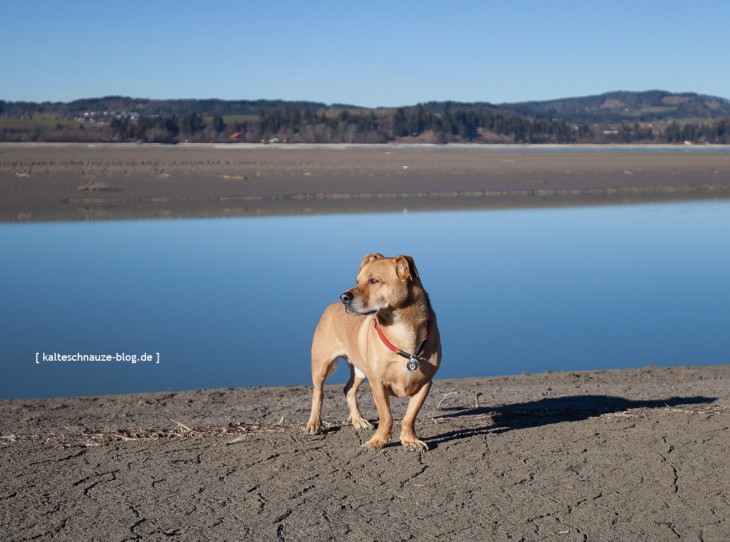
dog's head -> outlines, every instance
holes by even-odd
[[[360,265],[360,271],[356,277],[357,285],[340,295],[340,299],[347,313],[355,315],[365,315],[374,314],[379,311],[396,309],[408,303],[412,286],[418,278],[418,272],[412,257],[400,255],[388,259],[378,252],[365,255]]]

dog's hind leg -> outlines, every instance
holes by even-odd
[[[350,372],[350,377],[344,389],[347,401],[349,412],[348,421],[357,429],[372,429],[372,425],[366,420],[362,416],[357,403],[357,393],[359,386],[363,383],[366,378],[364,374],[360,370],[356,368],[348,361]]]

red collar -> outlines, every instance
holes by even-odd
[[[373,321],[374,326],[381,340],[385,345],[389,349],[395,353],[407,359],[412,360],[416,359],[422,351],[429,336],[430,325],[430,321],[427,322],[426,332],[417,347],[416,350],[413,354],[409,354],[393,345],[385,336],[382,330],[378,324],[375,317]]]

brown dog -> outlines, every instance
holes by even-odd
[[[390,409],[390,396],[410,397],[406,414],[402,421],[400,440],[403,446],[426,450],[428,445],[416,437],[414,425],[416,417],[430,390],[433,378],[439,367],[441,355],[440,337],[435,316],[412,257],[399,255],[393,258],[387,258],[378,253],[365,255],[361,263],[356,286],[340,296],[341,303],[334,303],[326,308],[314,333],[312,348],[312,377],[314,386],[311,415],[307,424],[307,432],[314,434],[322,429],[321,414],[324,381],[334,372],[338,358],[343,357],[350,365],[350,378],[344,389],[350,414],[349,420],[357,430],[373,427],[362,417],[357,404],[357,390],[365,379],[369,379],[379,418],[378,428],[373,436],[364,446],[368,448],[382,448],[390,442],[393,420]]]

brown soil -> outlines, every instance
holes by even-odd
[[[419,435],[431,446],[428,452],[410,452],[395,443],[380,452],[360,449],[369,436],[345,424],[346,408],[340,387],[327,387],[324,415],[330,429],[319,437],[304,434],[310,400],[308,387],[233,389],[78,398],[0,401],[0,513],[4,540],[466,540],[689,540],[722,541],[730,539],[730,366],[552,373],[466,380],[437,380],[419,419]],[[366,385],[361,400],[364,415],[374,421],[375,410]],[[403,416],[404,403],[394,400],[395,416]]]

